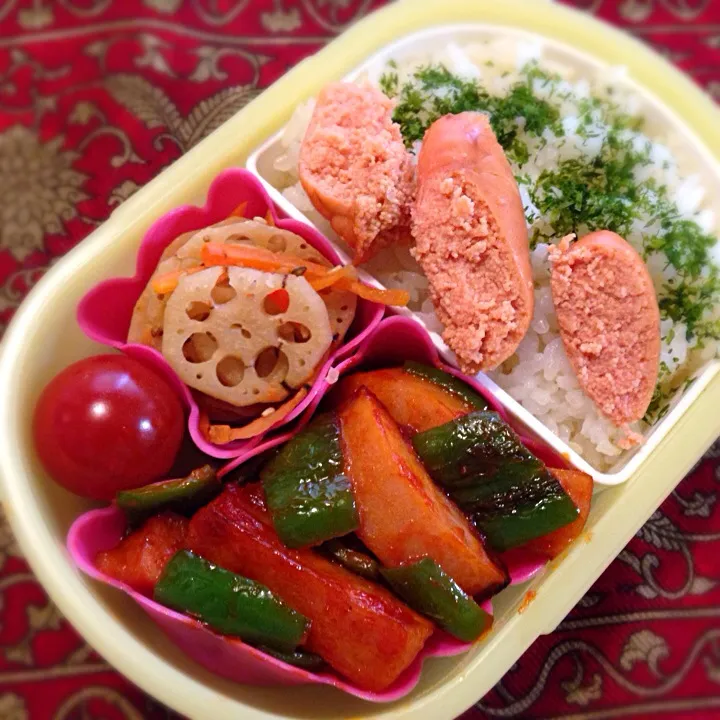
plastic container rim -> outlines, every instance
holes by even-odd
[[[570,42],[605,57],[612,52],[671,107],[681,108],[685,122],[699,134],[717,157],[720,152],[720,137],[712,135],[719,115],[709,98],[666,61],[634,39],[596,20],[559,5],[521,0],[443,0],[402,0],[359,22],[327,48],[300,65],[138,193],[77,248],[66,256],[40,281],[19,310],[6,335],[0,361],[0,449],[2,481],[9,521],[28,562],[63,614],[106,659],[140,687],[165,704],[192,718],[235,718],[240,713],[249,720],[285,717],[224,695],[163,660],[136,638],[102,605],[69,562],[67,554],[52,536],[34,499],[31,485],[22,479],[30,466],[20,450],[25,432],[15,420],[23,377],[24,346],[33,342],[34,320],[51,292],[124,234],[137,233],[148,218],[165,211],[176,195],[210,178],[229,163],[227,144],[242,127],[252,148],[260,126],[271,112],[276,126],[282,123],[282,108],[323,77],[342,74],[344,68],[373,53],[377,47],[422,26],[477,20],[508,23]],[[642,471],[655,473],[651,483],[634,482],[622,488],[624,497],[597,524],[604,537],[574,548],[553,571],[544,577],[537,597],[522,615],[516,614],[489,638],[482,651],[446,681],[398,703],[379,708],[368,705],[367,715],[386,718],[431,717],[452,719],[487,692],[537,636],[560,620],[691,466],[695,456],[704,450],[718,433],[717,406],[720,386],[716,376],[669,435],[686,443],[684,455],[668,463],[667,437]]]

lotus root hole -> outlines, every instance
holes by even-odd
[[[222,273],[216,283],[211,292],[211,298],[216,305],[219,305],[227,303],[233,300],[237,295],[237,291],[230,285],[227,273]]]
[[[231,329],[239,330],[244,338],[249,339],[252,337],[251,332],[238,323],[231,324]]]
[[[287,248],[287,242],[284,236],[277,234],[271,236],[268,240],[267,245],[267,249],[273,252],[284,252]]]
[[[238,385],[242,382],[245,372],[245,366],[241,359],[235,356],[229,355],[222,358],[218,363],[216,367],[217,378],[221,384],[227,387],[234,387]]]
[[[290,297],[288,292],[282,287],[267,294],[263,301],[263,310],[269,315],[274,316],[284,313],[288,310],[290,302]]]
[[[305,343],[309,341],[312,335],[311,330],[306,326],[300,323],[294,322],[285,322],[278,327],[278,336],[285,341],[289,343]]]
[[[343,312],[348,310],[348,306],[346,305],[342,305],[344,306],[341,306],[340,310],[343,311]]]
[[[201,363],[206,362],[211,359],[218,347],[218,342],[212,333],[206,332],[194,333],[183,343],[182,352],[186,360],[191,363]]]
[[[257,356],[254,365],[256,373],[259,378],[268,379],[269,382],[281,383],[287,375],[289,368],[289,361],[286,355],[276,347],[271,347],[264,348]]]
[[[186,307],[186,313],[189,319],[201,322],[207,320],[213,307],[209,304],[201,301],[193,301]]]

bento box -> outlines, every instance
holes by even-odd
[[[315,57],[308,59],[113,213],[112,218],[44,277],[20,310],[4,341],[0,379],[0,450],[2,454],[3,498],[12,527],[35,572],[65,615],[103,656],[146,691],[188,717],[454,717],[486,693],[540,633],[550,633],[720,432],[718,362],[710,359],[646,438],[646,442],[620,466],[601,473],[492,380],[480,374],[476,381],[523,430],[574,466],[595,476],[596,492],[583,538],[529,581],[509,587],[493,599],[494,623],[491,632],[465,654],[427,659],[412,693],[391,704],[372,704],[320,684],[301,684],[289,692],[277,688],[237,684],[200,667],[176,648],[156,625],[126,597],[79,574],[69,556],[64,542],[72,521],[92,506],[50,482],[34,450],[30,428],[33,407],[45,382],[73,361],[103,350],[83,334],[74,317],[78,302],[96,284],[119,275],[131,276],[140,240],[155,220],[180,206],[204,198],[213,180],[225,169],[244,165],[261,180],[280,213],[300,222],[308,218],[281,193],[272,170],[280,134],[296,108],[333,80],[357,75],[403,53],[430,50],[447,42],[505,37],[524,42],[542,37],[548,58],[587,71],[623,65],[642,100],[642,109],[680,132],[687,161],[712,201],[720,198],[718,114],[711,101],[678,72],[635,41],[591,19],[554,4],[511,0],[501,6],[491,2],[404,0],[364,20]],[[454,358],[438,334],[429,327],[433,345],[451,365]],[[409,312],[409,319],[422,325],[424,320]]]

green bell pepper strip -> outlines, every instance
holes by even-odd
[[[380,571],[394,591],[412,608],[433,620],[439,626],[462,641],[469,642],[476,641],[492,623],[492,617],[461,589],[453,579],[431,558],[425,558],[417,562],[393,568],[384,568]]]
[[[427,380],[431,382],[463,400],[467,405],[476,410],[487,410],[489,406],[488,402],[480,395],[475,392],[461,380],[435,367],[412,361],[406,361],[403,366],[406,372]]]
[[[250,644],[266,646],[284,652],[292,652],[306,640],[311,621],[291,608],[263,585],[214,565],[189,551],[183,550],[174,555],[164,570],[154,590],[154,599],[163,605],[195,617],[220,633],[239,637]]]
[[[134,489],[117,492],[116,503],[126,514],[132,525],[161,510],[172,510],[187,514],[207,503],[220,492],[222,484],[212,466],[206,465],[194,470],[185,478],[165,480]]]
[[[481,475],[492,476],[497,468],[510,462],[533,461],[534,457],[521,443],[518,437],[497,412],[476,411],[440,426],[416,435],[412,439],[413,446],[434,479],[449,489],[463,484],[466,478]]]
[[[356,574],[369,580],[378,580],[380,577],[380,565],[375,559],[364,553],[355,550],[349,547],[340,540],[333,539],[325,543],[320,547],[329,557],[337,562],[347,569]]]
[[[560,484],[540,461],[533,463],[512,463],[498,469],[491,480],[484,480],[474,485],[456,489],[451,494],[452,499],[468,514],[493,549],[500,552],[519,546],[577,520],[579,511]]]
[[[315,671],[325,666],[324,660],[316,654],[301,650],[297,650],[290,652],[282,652],[266,646],[257,646],[257,649],[287,664],[307,670]]]
[[[318,417],[286,444],[260,473],[268,508],[276,531],[285,545],[294,548],[316,545],[330,539],[348,534],[360,526],[350,482],[344,471],[339,424],[333,412]]]
[[[559,482],[536,457],[522,445],[519,438],[497,413],[480,411],[472,413],[412,437],[413,445],[433,478],[445,488],[452,500],[462,508],[484,535],[489,547],[501,552],[520,545],[568,524],[577,518],[578,510]]]

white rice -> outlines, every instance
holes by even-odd
[[[631,453],[617,446],[625,434],[613,426],[582,391],[567,358],[558,331],[549,285],[548,245],[538,244],[532,253],[536,307],[530,329],[513,358],[489,376],[599,471],[608,471],[623,465]],[[609,87],[614,101],[632,115],[639,110],[639,99],[622,86],[623,68],[614,69],[597,78],[577,77],[576,70],[543,60],[542,69],[561,74],[563,81],[547,84],[537,79],[533,89],[537,97],[563,96],[560,109],[565,136],[557,137],[548,129],[540,139],[521,132],[519,138],[529,146],[531,160],[514,171],[528,176],[532,184],[544,169],[554,169],[563,159],[576,158],[590,161],[598,155],[609,128],[597,113],[589,134],[577,134],[580,101],[593,96],[607,97]],[[542,49],[539,43],[504,41],[463,46],[450,45],[442,52],[404,62],[396,69],[401,84],[418,66],[441,62],[455,74],[480,81],[492,95],[505,94],[521,77],[520,71],[528,61],[541,59]],[[669,138],[650,138],[641,133],[627,130],[625,136],[641,149],[650,143],[651,164],[636,170],[637,183],[653,177],[673,191],[672,197],[682,215],[697,222],[706,233],[716,230],[714,212],[703,205],[704,189],[697,176],[682,177]],[[443,331],[428,297],[428,282],[406,248],[387,248],[364,267],[387,287],[399,287],[411,291],[410,307],[424,320],[429,330]],[[282,136],[283,151],[273,165],[284,176],[280,186],[285,197],[302,212],[324,233],[342,245],[327,221],[315,211],[298,180],[297,168],[301,142],[312,114],[314,101],[298,107]],[[684,324],[664,320],[661,326],[663,377],[674,388],[716,354],[715,344],[699,351],[687,343]],[[559,239],[531,201],[528,185],[519,184],[531,234],[538,229],[552,239]],[[672,274],[663,255],[655,254],[647,262],[658,291]],[[651,218],[640,218],[626,239],[641,250],[643,235],[652,232]],[[641,420],[632,429],[646,436],[651,428]],[[377,85],[381,72],[376,69],[364,78]],[[713,255],[720,260],[719,245]]]

